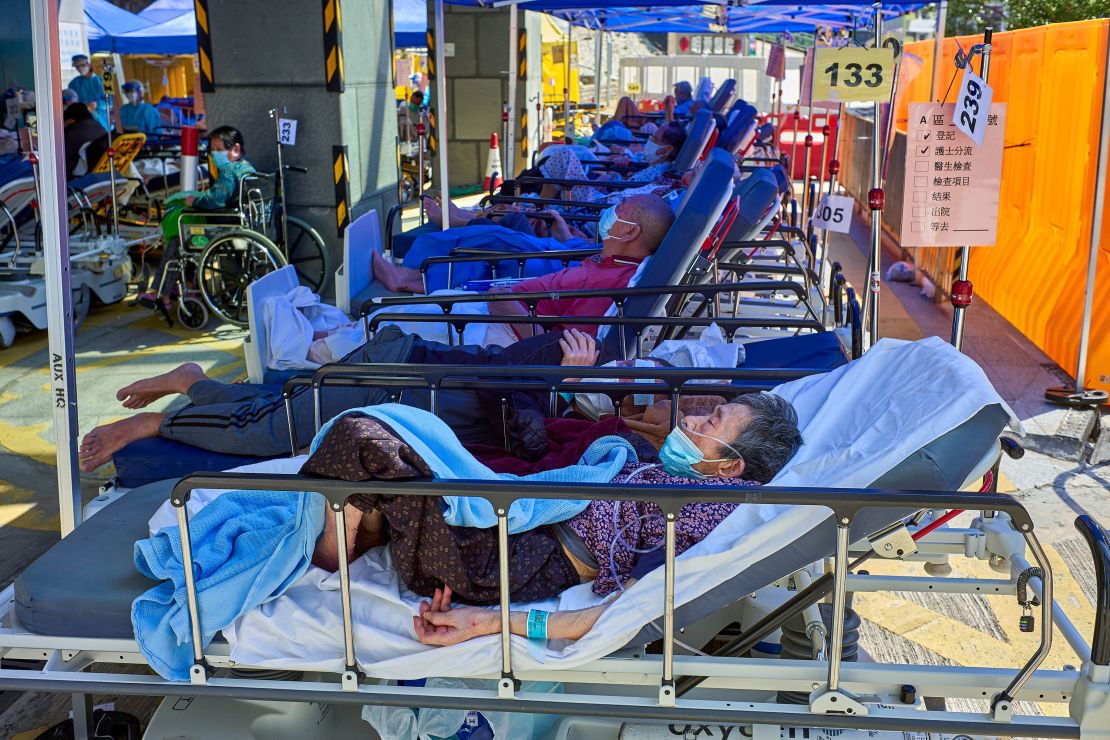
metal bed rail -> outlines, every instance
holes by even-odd
[[[429,480],[356,482],[289,475],[217,473],[198,473],[178,481],[170,496],[181,532],[187,608],[192,638],[194,663],[190,670],[193,685],[207,685],[211,669],[204,656],[186,505],[193,489],[313,492],[323,496],[335,520],[337,531],[345,665],[340,686],[343,692],[359,693],[363,678],[358,669],[354,640],[345,532],[345,504],[351,496],[364,493],[400,496],[442,496],[445,492],[487,500],[497,515],[501,628],[501,675],[497,686],[498,708],[522,711],[545,711],[529,701],[513,707],[520,682],[513,669],[509,615],[508,511],[514,502],[524,499],[582,499],[618,501],[653,501],[661,510],[665,519],[664,633],[658,700],[654,706],[645,702],[620,706],[616,711],[623,716],[650,718],[672,717],[699,706],[706,712],[698,718],[737,721],[734,713],[708,702],[684,700],[681,709],[677,703],[674,666],[676,521],[682,506],[698,501],[816,506],[831,510],[837,529],[832,593],[833,612],[831,644],[838,645],[843,638],[851,522],[862,510],[876,507],[898,509],[987,509],[1008,514],[1016,531],[1022,535],[1038,566],[1042,568],[1041,639],[1035,652],[1000,692],[991,697],[991,716],[942,724],[965,731],[1022,735],[1006,724],[1013,720],[1013,700],[1047,656],[1052,646],[1052,566],[1033,532],[1034,522],[1021,504],[1009,496],[992,493],[775,487],[735,489],[689,485],[640,486],[623,484],[586,484],[570,485],[513,481],[443,481]],[[782,708],[776,722],[789,726],[814,723],[865,729],[891,729],[881,717],[842,688],[840,650],[829,651],[825,684],[814,689],[808,708]],[[916,727],[931,724],[927,714],[917,714]],[[408,702],[418,703],[412,690]]]

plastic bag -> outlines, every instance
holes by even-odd
[[[669,362],[673,367],[682,368],[696,367],[701,368],[736,368],[745,361],[745,350],[742,344],[735,342],[726,342],[723,331],[717,324],[713,323],[703,331],[697,340],[668,340],[661,342],[649,353],[649,357]]]
[[[915,268],[909,261],[900,261],[891,265],[887,272],[886,277],[886,282],[912,282],[915,274]]]
[[[384,740],[430,740],[434,738],[457,738],[461,740],[480,740],[490,737],[500,740],[524,740],[535,737],[546,737],[560,718],[555,715],[539,715],[511,712],[479,712],[467,710],[399,708],[367,705],[363,707],[362,716]],[[426,688],[456,690],[491,690],[496,687],[493,680],[445,678],[428,678],[425,683]],[[562,693],[561,683],[524,681],[521,686],[521,693]]]
[[[922,287],[919,294],[931,300],[935,299],[936,291],[936,286],[930,279],[922,277]]]

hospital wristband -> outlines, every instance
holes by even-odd
[[[541,610],[533,609],[529,611],[527,619],[527,636],[529,640],[546,640],[549,612]]]

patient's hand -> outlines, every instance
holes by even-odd
[[[480,636],[499,633],[500,629],[500,617],[497,612],[477,607],[452,607],[450,602],[452,593],[450,587],[436,590],[430,603],[424,600],[419,606],[419,614],[413,617],[416,635],[421,643],[431,645],[453,645]]]
[[[558,341],[563,353],[562,366],[581,366],[586,367],[595,365],[600,354],[594,337],[576,329],[563,330],[563,337]]]

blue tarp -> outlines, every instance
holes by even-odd
[[[194,11],[194,0],[157,0],[138,13],[138,16],[154,24],[159,24],[170,20],[184,14],[193,15]]]
[[[84,0],[84,11],[87,27],[87,36],[91,52],[118,52],[114,44],[116,36],[151,26],[149,21],[116,6],[105,0]]]
[[[123,54],[197,54],[195,16],[191,11],[150,26],[119,35],[114,38],[115,52]]]
[[[523,9],[544,12],[590,29],[632,32],[724,32],[731,33],[754,32],[811,32],[818,26],[828,26],[837,28],[866,26],[872,14],[873,0],[843,0],[837,4],[801,3],[790,0],[750,0],[738,6],[726,6],[706,0],[593,0],[521,0],[516,7]],[[884,17],[898,17],[930,3],[883,3]],[[445,0],[453,4],[478,6],[491,4],[489,0]]]

